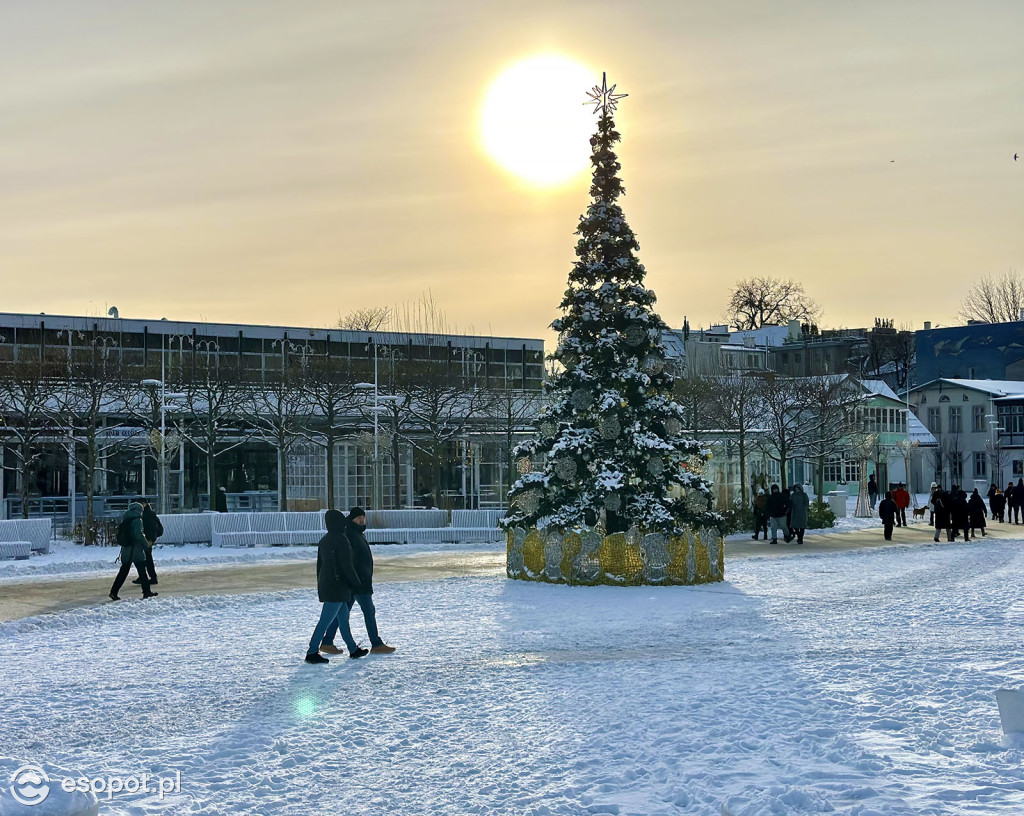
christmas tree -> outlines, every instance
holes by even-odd
[[[662,340],[665,324],[654,311],[655,293],[644,286],[645,268],[637,259],[639,245],[617,201],[624,192],[618,173],[621,168],[613,148],[620,139],[612,117],[620,95],[604,80],[589,93],[599,117],[597,132],[591,139],[593,173],[592,200],[577,229],[576,258],[561,305],[562,316],[552,323],[560,338],[553,356],[563,368],[546,386],[547,406],[536,421],[537,435],[516,448],[521,476],[510,491],[511,509],[505,521],[506,527],[556,528],[564,531],[599,526],[610,534],[632,528],[670,533],[720,526],[722,517],[712,511],[711,486],[701,475],[708,456],[698,443],[683,436],[683,410],[672,398],[674,378]],[[543,461],[536,471],[531,463]]]

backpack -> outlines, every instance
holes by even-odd
[[[132,543],[130,536],[130,521],[126,519],[119,523],[116,533],[116,541],[119,546],[126,547],[130,547]]]

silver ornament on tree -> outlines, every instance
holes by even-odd
[[[647,463],[647,470],[650,475],[654,477],[658,477],[662,475],[665,469],[665,464],[664,459],[660,456],[652,456]]]
[[[602,439],[609,440],[618,438],[621,433],[621,424],[615,417],[603,418],[599,421],[599,434]]]
[[[575,461],[569,458],[559,458],[555,463],[553,469],[556,475],[562,480],[567,481],[574,479],[577,474],[577,466]]]
[[[533,515],[538,511],[540,502],[540,493],[535,489],[530,489],[518,494],[515,498],[515,502],[523,512],[529,515]]]
[[[618,493],[613,492],[606,495],[604,502],[605,509],[614,512],[616,512],[621,509],[622,504],[621,497]]]
[[[594,397],[592,392],[588,389],[584,388],[574,390],[569,400],[577,410],[584,410],[590,407],[593,403]]]
[[[665,367],[665,362],[663,358],[656,354],[649,354],[644,357],[641,365],[645,373],[656,375],[662,372]]]
[[[664,427],[668,434],[675,436],[679,435],[682,430],[682,424],[678,419],[671,417],[664,421]]]
[[[696,513],[703,512],[708,509],[708,498],[699,491],[694,489],[688,490],[685,500],[688,509]]]
[[[541,421],[539,428],[542,434],[546,437],[552,437],[557,433],[558,427],[556,423],[550,420]]]
[[[640,326],[636,325],[629,325],[622,334],[627,344],[633,346],[639,345],[647,339],[647,331]]]

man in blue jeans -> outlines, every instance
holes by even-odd
[[[305,662],[313,664],[329,663],[328,659],[319,654],[319,647],[327,630],[340,631],[352,658],[358,658],[368,654],[367,650],[358,647],[351,634],[349,626],[349,614],[354,596],[353,590],[361,583],[353,565],[352,548],[346,533],[347,522],[343,514],[336,510],[328,510],[325,515],[326,533],[318,544],[317,573],[318,599],[323,603],[321,614],[308,647]],[[332,653],[341,654],[340,650],[334,649]]]
[[[393,654],[397,648],[388,645],[380,638],[376,622],[375,609],[372,597],[373,591],[372,584],[373,564],[372,553],[364,535],[366,524],[365,511],[359,507],[353,507],[349,513],[346,533],[351,546],[353,564],[360,583],[355,589],[354,599],[360,606],[371,645],[370,652],[376,654]],[[320,651],[330,654],[340,654],[341,650],[336,647],[333,642],[338,627],[333,625],[326,630]]]

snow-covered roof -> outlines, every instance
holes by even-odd
[[[911,442],[920,445],[937,445],[937,439],[918,418],[912,411],[907,413],[908,419],[908,429]]]
[[[1024,382],[1020,381],[940,378],[915,387],[912,391],[918,391],[928,388],[936,383],[944,383],[954,387],[966,388],[999,397],[1014,395],[1024,395]]]
[[[860,381],[865,390],[873,394],[890,398],[899,401],[900,399],[890,386],[885,382],[881,380],[865,379]]]
[[[789,333],[789,326],[765,326],[754,330],[739,331],[731,332],[729,338],[730,343],[742,345],[745,338],[753,338],[755,345],[782,346]]]
[[[666,348],[667,355],[672,358],[685,358],[685,348],[682,331],[667,329],[662,332],[662,341]]]

